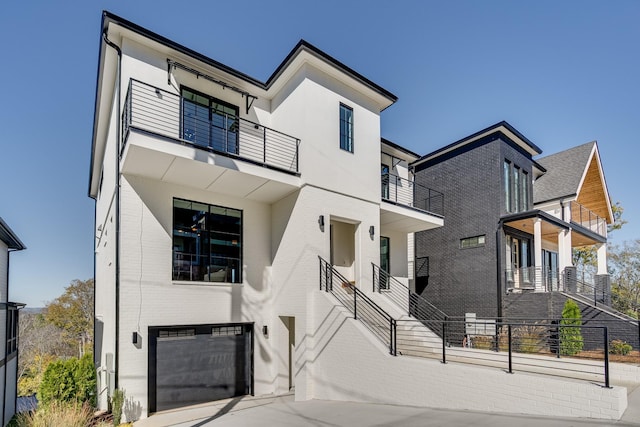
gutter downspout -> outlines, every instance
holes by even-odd
[[[115,344],[114,367],[114,389],[118,388],[119,348],[119,312],[120,290],[120,193],[121,189],[120,164],[121,128],[121,74],[122,52],[120,48],[108,39],[107,28],[103,29],[103,39],[106,44],[114,49],[118,56],[118,60],[116,82],[117,99],[116,108],[116,139],[115,156],[116,178],[115,213]]]

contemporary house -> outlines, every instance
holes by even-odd
[[[26,247],[4,221],[0,217],[0,346],[2,358],[0,362],[0,384],[1,418],[3,426],[7,424],[15,414],[16,408],[18,359],[19,311],[25,304],[8,302],[10,252],[24,250]]]
[[[114,388],[126,389],[125,417],[130,420],[152,416],[155,412],[239,396],[292,393],[296,400],[325,399],[374,402],[512,412],[619,418],[626,405],[625,388],[598,389],[595,399],[610,399],[610,411],[594,414],[588,403],[569,406],[566,401],[543,401],[544,391],[561,386],[580,397],[592,393],[593,384],[538,377],[528,383],[531,394],[515,396],[509,391],[522,386],[519,379],[502,372],[409,357],[397,348],[398,319],[411,318],[389,299],[395,295],[406,307],[415,272],[424,272],[424,265],[414,265],[413,234],[441,228],[448,223],[446,182],[414,179],[410,165],[421,157],[380,135],[381,112],[396,102],[394,94],[302,39],[264,82],[106,11],[102,20],[88,195],[95,200],[95,362],[98,375],[98,405],[104,409]],[[416,323],[409,333],[422,333],[427,327]]]
[[[607,225],[613,221],[611,204],[596,142],[591,142],[540,159],[541,150],[507,122],[501,122],[424,156],[412,164],[416,182],[428,186],[436,186],[449,195],[444,202],[448,220],[443,228],[419,232],[416,236],[416,258],[424,267],[416,279],[416,292],[422,295],[449,315],[464,316],[474,312],[477,316],[554,318],[559,315],[566,297],[559,297],[554,307],[552,296],[556,292],[575,294],[597,295],[599,302],[606,302],[610,286],[606,265]],[[597,272],[576,271],[572,258],[573,248],[593,247],[597,257]]]

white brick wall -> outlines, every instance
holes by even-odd
[[[315,343],[314,349],[316,353],[314,365],[315,398],[320,399],[374,402],[467,410],[492,411],[505,413],[609,419],[619,419],[627,406],[626,387],[616,387],[608,389],[583,381],[564,380],[548,376],[538,376],[521,373],[509,374],[494,368],[476,367],[453,363],[443,364],[435,360],[390,356],[384,346],[378,342],[362,324],[346,316],[342,310],[336,306],[332,296],[324,294],[316,299],[317,320],[314,336],[326,337]]]

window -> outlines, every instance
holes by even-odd
[[[178,199],[174,199],[173,206],[173,280],[238,283],[242,282],[241,272],[242,262],[242,211],[235,209]]]
[[[505,209],[507,213],[515,213],[527,211],[529,208],[529,196],[530,192],[529,185],[530,185],[528,172],[506,160],[503,162],[503,177],[505,204]]]
[[[239,154],[238,137],[238,119],[239,109],[235,106],[186,88],[182,88],[182,138],[198,146],[228,153]]]
[[[461,239],[460,242],[460,248],[462,249],[478,247],[486,245],[485,244],[485,235],[480,235],[482,236],[477,236],[466,238]]]
[[[7,335],[6,354],[10,355],[16,352],[18,348],[18,310],[9,308],[7,312]]]
[[[389,166],[384,164],[381,164],[381,195],[382,199],[388,200],[389,198],[389,187],[390,183]]]
[[[340,148],[347,151],[353,153],[354,150],[353,145],[353,109],[343,104],[340,104]]]

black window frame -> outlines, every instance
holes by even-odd
[[[464,238],[460,239],[460,249],[468,249],[482,247],[486,246],[486,235],[484,234],[482,235],[478,235]]]
[[[179,281],[208,283],[243,284],[244,236],[244,213],[242,209],[174,197],[172,201],[172,281]],[[196,254],[190,253],[185,260],[185,250],[177,251],[176,236],[178,236],[176,225],[176,201],[196,204],[207,207],[204,223],[205,229],[198,229],[204,234],[196,236],[196,248],[205,247],[202,251],[198,249]],[[238,233],[224,231],[214,228],[208,224],[212,215],[212,209],[231,210],[239,213]],[[211,252],[213,234],[220,234],[237,235],[237,240],[231,239],[231,245],[224,246],[238,246],[238,257],[226,257],[219,254],[215,255]],[[213,259],[220,260],[224,258],[230,260],[237,259],[236,274],[232,265],[212,264]],[[214,265],[221,268],[214,271],[210,268]],[[224,275],[224,280],[220,280],[218,272]],[[193,254],[196,258],[196,264],[193,263]],[[189,270],[187,275],[187,266]]]
[[[211,150],[230,154],[239,155],[240,145],[240,132],[239,128],[240,112],[239,106],[235,105],[202,92],[185,85],[180,85],[180,135],[182,139],[191,143],[198,147],[207,148]],[[208,119],[207,124],[209,128],[208,133],[206,146],[192,139],[186,137],[185,134],[187,128],[185,124],[185,102],[198,104],[197,102],[189,100],[185,96],[185,90],[195,95],[207,99],[207,106],[200,104],[202,107],[206,107],[208,111]],[[214,125],[213,113],[218,110],[213,108],[214,103],[220,105],[234,111],[234,114],[229,114],[224,111],[225,117],[232,116],[235,121],[235,140],[233,146],[233,150],[229,150],[228,143],[229,129]],[[211,128],[213,126],[219,129],[224,129],[225,137],[227,144],[226,149],[219,149],[214,142],[214,137]]]
[[[7,357],[11,356],[17,353],[18,349],[19,342],[19,312],[16,308],[12,307],[8,307],[6,314],[6,353]]]
[[[340,149],[354,154],[354,112],[353,108],[343,103],[340,103],[339,114],[339,121]],[[350,122],[343,119],[342,114],[343,110],[350,112]]]
[[[504,159],[502,176],[503,184],[503,195],[505,199],[504,206],[506,213],[518,213],[530,210],[530,195],[532,191],[531,184],[529,181],[529,172],[522,167],[507,159]]]

